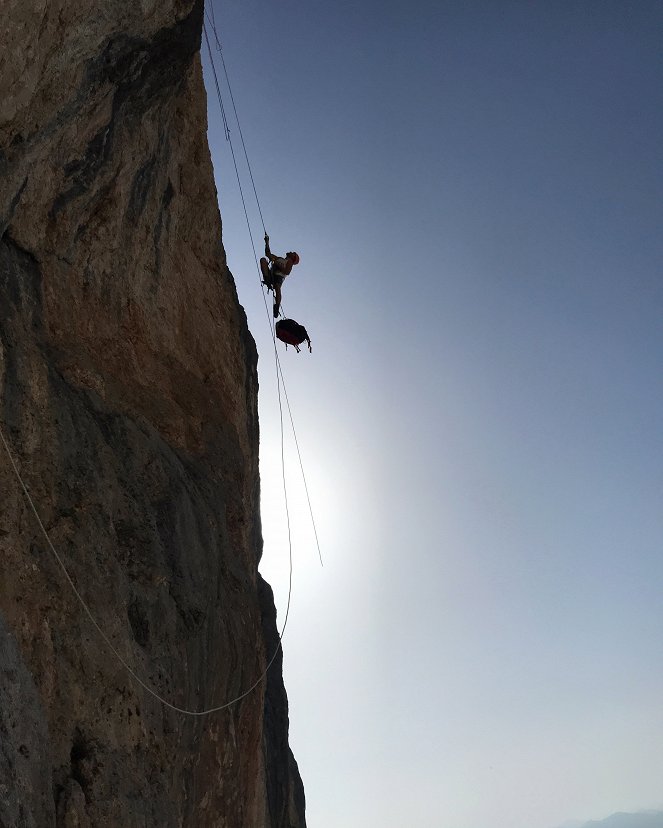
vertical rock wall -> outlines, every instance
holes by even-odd
[[[198,55],[204,7],[196,0],[5,0],[0,28],[0,421],[50,536],[93,614],[122,657],[160,694],[177,706],[198,710],[225,703],[253,685],[277,646],[273,599],[257,572],[260,553],[256,352],[225,259],[206,133],[206,101]],[[130,678],[86,616],[51,554],[0,446],[0,827],[73,828],[305,826],[303,790],[287,741],[287,707],[278,657],[267,679],[235,706],[207,717],[186,717],[161,704]]]

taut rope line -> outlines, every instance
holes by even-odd
[[[219,39],[214,16],[213,2],[211,2],[212,12],[211,20],[208,13],[208,19],[212,27],[217,50],[221,58],[223,68],[235,116],[247,166],[263,229],[266,234],[265,224],[251,166],[248,155],[235,102],[224,58],[221,44]]]
[[[226,116],[214,59],[207,32],[207,28],[204,23],[204,32],[225,132],[227,141],[229,142],[249,234],[255,262],[261,286],[265,308],[271,332],[275,353],[277,372],[277,380],[280,409],[281,403],[279,376],[282,384],[301,472],[320,563],[323,567],[322,554],[302,457],[282,368],[278,354],[273,320],[267,304],[265,291],[262,287],[262,278],[244,195]],[[224,57],[215,22],[213,1],[211,4],[211,15],[206,11],[207,18],[212,28],[217,50],[220,54],[226,80],[231,99],[241,141],[263,229],[266,233],[265,224],[247,151]],[[280,310],[284,310],[282,301]],[[281,412],[281,429],[282,427],[282,410]],[[280,438],[283,442],[283,433]]]

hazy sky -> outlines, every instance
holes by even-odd
[[[284,310],[310,330],[314,352],[280,351],[324,557],[324,570],[319,564],[292,440],[285,445],[291,509],[295,512],[293,605],[284,641],[292,747],[301,768],[311,828],[549,828],[564,821],[663,806],[663,266],[663,114],[662,2],[597,0],[461,0],[429,2],[215,0],[215,16],[273,251],[298,250],[302,260],[284,286]],[[277,400],[270,333],[230,155],[209,77],[210,133],[228,259],[259,350],[264,574],[275,588],[281,621],[287,595],[288,556],[283,515]],[[250,200],[252,228],[260,247],[263,227]],[[242,155],[237,130],[231,122],[236,153]]]

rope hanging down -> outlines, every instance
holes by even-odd
[[[280,409],[281,403],[279,376],[282,383],[306,496],[318,554],[321,566],[323,566],[322,554],[302,457],[279,355],[276,339],[273,319],[268,307],[265,290],[262,285],[262,277],[242,185],[227,119],[214,59],[207,31],[207,27],[204,23],[204,34],[216,89],[219,107],[221,112],[226,138],[229,143],[254,258],[262,292],[266,313],[270,327],[275,355]],[[211,3],[211,13],[206,12],[208,22],[212,29],[217,50],[220,55],[237,125],[254,194],[263,229],[266,233],[264,220],[252,170],[243,136],[238,113],[214,18],[214,7]]]
[[[290,600],[289,596],[283,630],[279,635],[279,641],[274,653],[260,677],[245,691],[233,699],[223,704],[199,711],[190,710],[176,705],[164,698],[139,676],[118,651],[97,621],[88,605],[77,588],[62,558],[53,544],[15,461],[2,429],[0,427],[0,437],[11,466],[50,550],[62,571],[73,593],[92,624],[106,645],[118,661],[135,681],[150,695],[165,706],[181,714],[194,717],[200,717],[221,711],[235,704],[250,694],[265,678],[281,647],[281,640],[289,612]]]
[[[248,689],[233,699],[222,704],[198,711],[187,709],[174,704],[162,696],[140,677],[120,653],[97,621],[85,600],[74,583],[65,563],[52,542],[39,514],[38,510],[23,478],[1,427],[0,438],[11,466],[46,542],[73,593],[92,625],[116,659],[134,680],[139,685],[150,695],[166,707],[183,715],[201,717],[227,709],[247,696],[264,680],[282,645],[282,639],[287,623],[290,609],[292,589],[292,542],[285,470],[283,411],[281,392],[282,384],[285,396],[303,478],[321,563],[322,558],[300,451],[277,348],[274,327],[263,290],[263,298],[272,333],[277,380],[280,420],[282,473],[289,548],[289,589],[284,623],[274,652],[262,673]],[[204,25],[204,33],[211,64],[226,137],[230,147],[241,196],[257,269],[260,277],[259,266],[237,164],[208,35]],[[257,203],[264,229],[264,222],[250,165],[224,60],[221,55],[225,73]],[[219,53],[221,48],[213,19],[212,25]]]
[[[292,588],[292,550],[289,512],[285,487],[284,442],[283,415],[279,388],[279,399],[281,430],[281,449],[283,468],[284,491],[288,529],[290,569],[288,599],[283,627],[278,636],[279,640],[274,652],[262,673],[249,688],[234,698],[222,704],[198,711],[185,708],[174,704],[162,696],[141,678],[117,649],[96,619],[89,606],[78,589],[64,561],[52,542],[33,499],[15,460],[2,428],[0,428],[0,439],[11,466],[47,545],[61,570],[71,590],[92,625],[115,658],[140,687],[166,707],[180,714],[193,717],[201,717],[227,709],[249,695],[264,679],[282,647],[282,639],[287,623],[290,609]],[[221,111],[226,138],[230,144],[239,185],[242,189],[228,124],[206,29],[205,36],[212,63],[214,78]],[[278,366],[278,356],[275,337],[274,346]],[[245,213],[248,223],[248,216],[242,192]]]
[[[213,3],[211,3],[212,13],[211,20],[207,12],[208,20],[212,28],[217,50],[220,56],[235,116],[246,162],[250,177],[264,233],[266,233],[266,228],[249,159],[233,94],[224,58],[221,44],[219,39],[214,16],[214,10]],[[220,100],[221,109],[223,110],[223,104]],[[210,58],[213,65],[213,60],[210,52]],[[219,91],[218,82],[217,84],[217,91]],[[206,39],[207,34],[205,30]],[[220,91],[219,98],[221,98]]]

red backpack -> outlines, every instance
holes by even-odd
[[[295,320],[289,319],[278,320],[275,326],[275,332],[278,339],[282,341],[287,345],[293,345],[298,353],[300,351],[299,345],[306,341],[311,353],[311,342],[305,327],[299,324]]]

